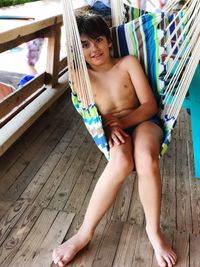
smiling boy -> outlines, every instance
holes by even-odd
[[[160,213],[161,191],[161,183],[159,165],[159,155],[160,147],[163,137],[163,132],[160,120],[156,115],[158,109],[156,101],[143,71],[137,59],[131,55],[118,59],[114,58],[110,56],[110,47],[112,46],[110,32],[106,24],[100,16],[91,14],[77,16],[77,22],[82,44],[84,54],[87,64],[95,101],[98,109],[102,117],[107,137],[110,150],[110,159],[105,169],[99,179],[90,200],[84,219],[83,223],[78,232],[70,239],[54,250],[52,257],[54,263],[60,266],[64,266],[73,259],[77,252],[87,245],[92,238],[95,230],[98,224],[103,216],[113,203],[120,188],[128,175],[135,169],[138,177],[139,194],[144,210],[146,222],[146,231],[149,239],[153,247],[157,261],[159,266],[173,266],[176,262],[176,255],[166,241],[160,229]]]

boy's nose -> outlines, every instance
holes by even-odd
[[[94,50],[98,49],[98,44],[96,44],[95,42],[91,44],[92,51],[96,51]]]

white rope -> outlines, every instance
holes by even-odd
[[[186,67],[186,69],[178,86],[177,90],[178,94],[174,97],[172,99],[172,103],[169,105],[165,105],[165,109],[163,110],[162,114],[168,114],[170,118],[172,116],[176,119],[178,115],[187,92],[195,71],[200,59],[200,55],[198,52],[200,49],[200,39],[199,39],[195,46],[193,53]]]
[[[170,36],[167,41],[164,45],[166,48],[170,43],[171,41],[178,31],[181,25],[185,24],[184,30],[183,28],[181,31],[181,33],[179,37],[176,41],[176,42],[173,47],[174,48],[171,48],[169,53],[164,62],[166,64],[169,59],[170,59],[174,52],[180,42],[182,38],[186,33],[192,22],[196,19],[196,15],[198,15],[200,5],[196,8],[192,16],[189,19],[189,14],[191,14],[195,6],[195,5],[191,7],[193,8],[188,10],[188,11],[185,15],[180,21],[176,27],[176,28]],[[185,21],[185,20],[187,20],[186,24]],[[175,22],[175,19],[174,20]]]
[[[63,17],[65,29],[66,37],[66,41],[67,55],[69,59],[68,68],[69,66],[69,76],[78,96],[78,98],[82,100],[83,107],[88,108],[89,104],[94,104],[94,100],[92,92],[91,85],[86,64],[79,35],[79,34],[73,9],[72,0],[62,0],[63,6]]]
[[[170,105],[165,105],[165,107],[163,112],[164,114],[166,113],[170,115],[168,116],[175,116],[173,117],[177,118],[178,113],[180,110],[184,99],[186,95],[191,81],[193,77],[195,71],[200,59],[200,52],[199,54],[200,46],[200,38],[199,36],[195,43],[191,56],[187,64],[184,72],[182,76],[179,84],[175,92],[175,94],[172,98],[172,103],[171,101]]]
[[[175,59],[174,58],[173,62],[169,68],[166,75],[165,74],[164,80],[166,81],[168,78],[172,73],[174,68],[176,68],[176,70],[175,75],[171,78],[170,82],[167,87],[165,92],[167,96],[167,94],[171,94],[172,89],[173,90],[175,83],[178,79],[178,78],[181,73],[184,66],[187,62],[187,60],[190,54],[192,47],[196,41],[197,38],[199,33],[198,24],[198,18],[188,33],[188,37],[184,42],[178,52]]]
[[[174,91],[175,86],[178,80],[180,80],[183,70],[185,66],[186,65],[191,53],[195,53],[191,50],[194,50],[194,46],[197,42],[200,30],[200,25],[199,27],[200,21],[200,16],[199,13],[197,18],[196,16],[193,22],[192,28],[188,32],[188,38],[187,38],[177,54],[175,59],[169,70],[167,74],[164,78],[166,81],[170,73],[171,75],[173,70],[175,67],[175,72],[171,78],[169,83],[165,91],[165,94],[164,103],[168,103]],[[176,88],[175,95],[177,94],[178,96],[178,88],[177,90]],[[172,110],[173,105],[172,102],[170,106]],[[175,103],[176,96],[173,97]],[[184,90],[182,89],[180,88],[180,90]],[[179,64],[178,65],[178,66],[175,65]],[[181,60],[180,58],[181,55]]]
[[[123,1],[119,0],[110,0],[111,6],[112,25],[112,26],[116,26],[124,23],[125,19],[124,14],[124,8]]]
[[[180,3],[179,5],[180,0],[170,0],[172,1],[167,1],[167,3],[164,8],[163,10],[166,15],[168,15],[172,12],[174,12],[177,8],[177,6],[179,11],[180,9],[180,5],[179,7]],[[189,1],[190,3],[190,0],[189,0],[185,1],[185,2],[184,6],[188,4]]]

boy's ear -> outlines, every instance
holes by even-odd
[[[109,48],[113,47],[112,46],[112,42],[110,40],[108,43]]]

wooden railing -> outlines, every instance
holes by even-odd
[[[37,17],[36,13],[36,19],[31,21],[23,20],[19,21],[9,20],[1,20],[0,33],[0,53],[24,43],[39,37],[43,37],[48,39],[47,52],[47,62],[45,71],[37,76],[20,89],[15,91],[0,103],[0,155],[2,155],[26,130],[30,125],[63,94],[67,88],[67,58],[60,59],[61,34],[62,20],[62,15],[58,12],[54,15],[49,15],[44,5],[44,16]],[[33,8],[33,3],[29,4],[26,4]],[[35,2],[34,5],[38,4],[40,2]],[[1,28],[3,24],[3,29]]]

